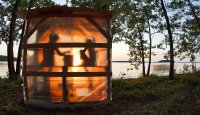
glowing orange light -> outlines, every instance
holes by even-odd
[[[72,55],[74,56],[73,65],[74,66],[78,66],[82,64],[83,62],[80,57],[80,52],[79,54],[80,49],[78,48],[74,48],[72,51]],[[72,71],[74,72],[78,72],[78,70],[76,69],[74,70]]]

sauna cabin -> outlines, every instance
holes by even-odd
[[[58,7],[46,7],[48,8],[33,9],[19,12],[18,16],[22,18],[26,21],[25,33],[22,46],[23,54],[22,63],[23,61],[23,67],[22,71],[24,87],[24,96],[25,104],[30,105],[44,107],[57,107],[80,106],[84,106],[107,103],[111,101],[111,78],[112,74],[111,63],[111,57],[112,39],[110,33],[110,26],[113,13],[111,12],[86,8]]]

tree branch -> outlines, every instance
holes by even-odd
[[[199,29],[200,31],[200,24],[198,16],[197,16],[194,8],[191,2],[189,1],[191,0],[187,0],[188,4],[189,8],[190,7],[192,14],[194,17],[197,23]]]
[[[14,7],[15,4],[12,3],[11,0],[6,0]]]

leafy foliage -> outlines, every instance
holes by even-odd
[[[2,42],[6,42],[4,43],[8,44],[8,40],[10,25],[9,27],[10,23],[12,14],[12,10],[14,6],[13,6],[15,2],[15,0],[9,0],[11,1],[6,0],[2,0],[2,3],[0,3],[0,15],[1,13],[0,18],[0,41]],[[20,5],[19,11],[20,10],[25,10],[35,8],[39,8],[43,7],[52,6],[56,4],[53,1],[49,0],[21,0]],[[18,42],[21,38],[21,34],[20,32],[22,28],[23,20],[21,19],[17,19],[16,22],[16,27],[14,35],[15,37],[14,41]]]
[[[200,51],[200,42],[199,44],[200,38],[200,21],[197,20],[199,20],[200,10],[200,4],[195,0],[191,2],[189,1],[191,0],[176,0],[178,1],[173,1],[169,6],[171,10],[176,11],[174,14],[176,17],[174,20],[176,20],[176,24],[180,26],[177,26],[179,31],[176,32],[177,37],[176,38],[177,40],[176,53],[180,59],[184,59],[184,58],[188,57],[192,59],[192,57],[197,56],[196,53],[197,55]],[[196,15],[198,19],[194,19]]]

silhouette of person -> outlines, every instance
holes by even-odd
[[[62,52],[58,49],[60,48],[55,48],[51,47],[49,48],[44,48],[43,51],[43,65],[46,66],[54,66],[54,52],[55,50],[57,54],[61,56],[65,56],[67,52],[68,53],[71,51]],[[55,33],[51,33],[49,36],[49,44],[53,44],[52,45],[56,43],[56,42],[59,38],[59,36]]]
[[[95,49],[93,48],[88,48],[86,47],[82,50],[80,50],[80,56],[83,61],[83,65],[86,66],[95,66],[96,62],[96,56]],[[93,43],[93,40],[89,38],[86,40],[86,43]],[[88,50],[88,52],[89,56],[86,55],[86,51]]]
[[[54,60],[54,56],[55,50],[57,54],[61,56],[65,56],[65,54],[71,52],[69,51],[62,52],[58,49],[60,48],[51,47],[47,47],[49,48],[43,48],[43,60],[42,64],[43,66],[47,66],[48,68],[48,72],[51,72],[53,69],[54,63],[55,65]],[[44,85],[40,87],[40,91],[38,92],[40,95],[44,95],[47,96],[51,95],[50,88],[50,84],[49,80],[51,80],[51,78],[47,77],[43,77],[44,84],[48,84],[46,85]],[[53,45],[53,44],[57,43],[56,42],[59,38],[59,36],[55,33],[51,33],[49,36],[49,44]]]
[[[93,68],[87,67],[88,66],[95,66],[96,64],[96,53],[94,48],[88,48],[86,47],[82,50],[80,50],[80,57],[83,61],[83,66],[86,66],[85,68],[85,69],[88,73],[89,70],[91,73],[92,69]],[[92,88],[92,79],[93,78],[89,77],[88,78],[89,83],[88,81],[89,85],[88,88],[91,92]],[[87,38],[86,41],[86,43],[93,43],[93,38]],[[86,51],[88,51],[88,56],[86,55]]]

